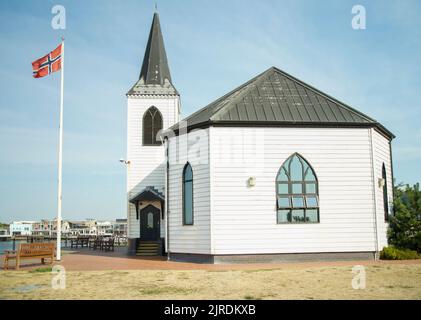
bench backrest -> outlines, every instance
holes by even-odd
[[[55,248],[55,243],[28,243],[26,244],[19,244],[18,254],[20,257],[39,256],[49,255],[53,255]]]

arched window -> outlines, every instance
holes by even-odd
[[[183,200],[183,225],[193,225],[193,174],[191,166],[188,162],[184,167],[183,174],[183,196],[182,194]]]
[[[162,116],[160,112],[156,107],[152,106],[145,113],[143,117],[143,145],[149,146],[162,145],[161,140],[156,138],[159,131],[163,128],[163,123]]]
[[[148,228],[152,229],[153,227],[153,213],[151,212],[149,212],[147,216],[147,228]]]
[[[309,163],[302,157],[296,153],[287,159],[280,169],[276,179],[277,207],[277,223],[310,223],[319,222],[319,210],[318,183],[316,175]]]
[[[383,163],[382,167],[382,171],[383,187],[383,194],[384,212],[384,216],[386,223],[389,219],[389,205],[388,201],[387,182],[387,178],[385,164]]]

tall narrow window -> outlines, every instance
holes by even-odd
[[[389,205],[388,201],[387,184],[387,178],[385,164],[383,163],[382,167],[382,171],[383,187],[383,194],[384,212],[384,216],[386,223],[389,219]]]
[[[153,213],[151,212],[149,212],[147,216],[147,228],[148,228],[152,229],[153,227]]]
[[[316,174],[308,162],[303,158],[299,154],[295,153],[287,159],[280,169],[276,179],[277,207],[277,223],[304,223],[319,222],[319,208],[318,185]]]
[[[184,167],[183,174],[183,225],[193,225],[193,174],[191,166],[188,162]]]
[[[161,145],[161,140],[156,138],[158,133],[162,128],[163,126],[162,116],[160,112],[156,107],[152,106],[145,113],[143,117],[143,145],[148,146]]]

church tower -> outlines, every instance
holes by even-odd
[[[172,82],[161,29],[158,13],[154,13],[153,20],[140,73],[139,79],[127,94],[127,157],[128,163],[127,168],[128,226],[129,254],[146,255],[160,254],[163,249],[165,234],[165,216],[164,212],[165,194],[165,156],[164,146],[157,134],[162,129],[166,129],[179,121],[180,109],[180,97]]]

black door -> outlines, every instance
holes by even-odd
[[[140,210],[140,235],[142,240],[160,240],[160,210],[155,207],[151,205],[149,205]]]

